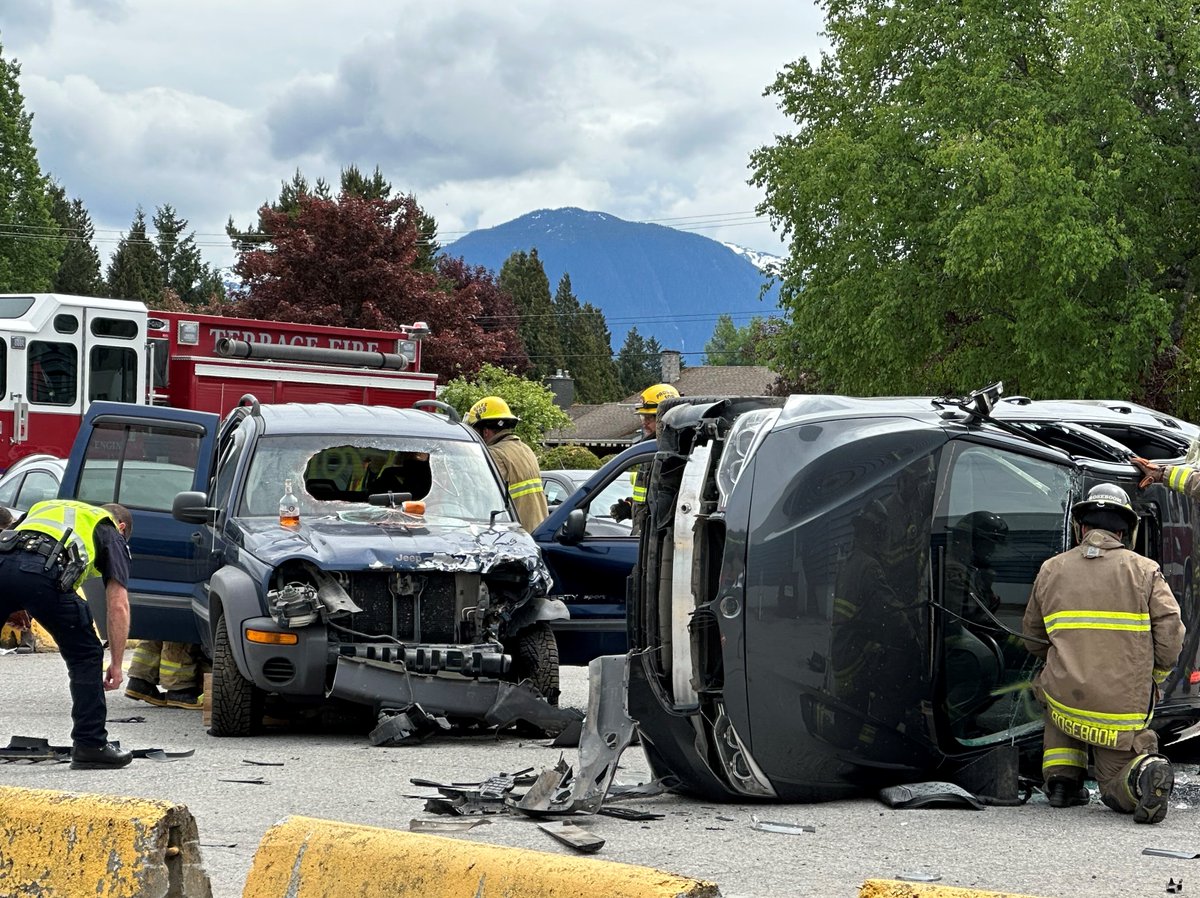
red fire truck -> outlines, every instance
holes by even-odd
[[[435,396],[436,375],[420,373],[421,341],[429,329],[422,321],[397,332],[331,327],[148,310],[141,302],[54,294],[0,294],[0,471],[22,457],[36,453],[66,456],[88,405],[95,400],[147,403],[225,414],[248,392],[263,402],[348,402],[403,407]]]

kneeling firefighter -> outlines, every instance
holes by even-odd
[[[1090,748],[1103,803],[1117,812],[1132,813],[1137,823],[1158,823],[1166,817],[1174,781],[1172,765],[1158,751],[1157,734],[1149,728],[1160,685],[1177,662],[1185,638],[1180,609],[1157,564],[1129,548],[1139,520],[1124,489],[1112,484],[1099,484],[1070,512],[1079,545],[1042,563],[1022,623],[1029,650],[1046,661],[1033,686],[1046,715],[1042,767],[1049,804],[1059,808],[1090,801],[1084,782]]]

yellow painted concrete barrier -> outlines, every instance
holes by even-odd
[[[1030,896],[1018,895],[1014,893],[987,891],[970,888],[954,887],[937,884],[920,884],[902,881],[884,880],[867,880],[860,889],[859,898],[1030,898]]]
[[[201,866],[197,827],[187,807],[161,801],[67,792],[0,787],[0,895],[35,895],[41,898],[77,898],[82,895],[108,898],[212,898],[209,880]]]
[[[583,894],[609,898],[719,898],[720,892],[714,884],[644,867],[484,844],[478,842],[291,816],[268,831],[260,843],[244,888],[243,898],[330,898],[352,895],[356,898],[537,898],[577,898]]]

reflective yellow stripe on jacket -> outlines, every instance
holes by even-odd
[[[1043,617],[1047,633],[1070,629],[1118,630],[1136,632],[1151,632],[1150,617],[1148,613],[1096,611],[1071,610],[1052,613]]]
[[[540,478],[535,478],[511,484],[508,489],[510,496],[514,499],[538,493],[543,491],[542,482]]]
[[[1182,492],[1193,470],[1190,466],[1172,466],[1168,468],[1167,485],[1173,490]]]

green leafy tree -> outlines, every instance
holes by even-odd
[[[773,317],[766,319],[754,315],[747,324],[741,327],[734,325],[731,315],[723,314],[719,317],[712,336],[705,346],[705,364],[723,366],[742,366],[757,365],[770,367],[774,365],[773,342],[782,324],[780,319]]]
[[[789,241],[782,302],[789,315],[774,344],[787,376],[846,392],[962,392],[1000,378],[1013,390],[1036,396],[1142,396],[1179,357],[1175,350],[1193,302],[1200,233],[1200,19],[1192,5],[1123,0],[1102,5],[1005,0],[969,6],[920,0],[854,2],[826,2],[829,49],[815,65],[804,58],[787,67],[768,90],[797,125],[751,156],[752,182],[765,190],[764,210]]]
[[[59,227],[51,213],[52,203],[49,183],[42,173],[30,132],[32,116],[24,110],[24,99],[19,86],[20,65],[14,60],[5,60],[0,44],[0,292],[45,292],[52,284],[63,248]]]
[[[531,447],[539,447],[546,431],[570,425],[570,419],[554,402],[554,395],[547,387],[490,364],[484,364],[471,379],[459,377],[448,381],[440,395],[440,399],[454,407],[463,417],[477,401],[487,396],[499,396],[505,400],[515,415],[521,419],[515,430],[516,434]]]
[[[139,205],[128,232],[121,239],[111,258],[106,274],[107,290],[111,297],[138,300],[152,306],[156,305],[162,297],[166,285],[158,253],[152,241],[148,238],[145,214]]]
[[[597,470],[601,465],[600,459],[587,447],[575,444],[569,444],[546,449],[538,454],[539,465],[542,471],[553,470],[570,470],[574,469]]]
[[[512,254],[502,265],[498,281],[500,288],[514,299],[519,317],[519,332],[531,365],[531,374],[540,379],[553,374],[564,366],[563,349],[548,280],[535,248],[528,253],[519,251]]]
[[[627,334],[624,342],[617,355],[617,367],[622,387],[622,394],[627,395],[640,391],[662,380],[661,355],[661,346],[655,338],[643,338],[638,332],[636,327],[632,327]]]
[[[101,273],[101,261],[94,244],[94,225],[81,199],[68,200],[64,187],[55,183],[50,186],[49,193],[52,205],[52,214],[59,227],[64,243],[62,255],[51,286],[52,292],[81,296],[103,296],[106,292],[105,283]]]
[[[623,393],[611,349],[611,336],[602,312],[590,303],[582,305],[573,292],[569,275],[563,274],[553,298],[553,303],[562,345],[565,365],[573,377],[578,401],[588,403],[603,403],[622,398]]]

